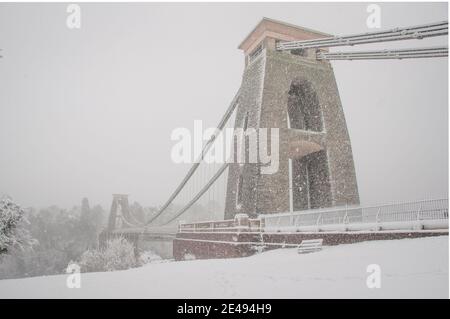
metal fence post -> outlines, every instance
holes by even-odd
[[[420,215],[422,208],[422,204],[421,202],[419,208],[417,212],[416,219],[418,222],[420,219]]]

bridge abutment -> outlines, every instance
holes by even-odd
[[[180,233],[174,240],[173,252],[175,260],[196,259],[232,258],[245,257],[264,251],[282,248],[296,248],[304,240],[319,239],[323,239],[323,246],[333,246],[343,244],[350,244],[367,241],[380,240],[391,240],[439,236],[448,236],[448,230],[443,230],[439,231],[396,231],[364,232],[360,233],[354,232],[340,233],[336,232],[286,233],[269,233],[253,234],[233,233],[235,234],[205,233],[196,234],[190,233]]]

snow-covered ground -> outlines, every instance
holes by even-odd
[[[68,289],[66,285],[66,275],[0,281],[0,298],[433,298],[448,298],[448,235],[440,237],[366,242],[349,245],[326,247],[321,252],[299,255],[295,249],[280,249],[245,258],[233,259],[199,260],[148,264],[147,266],[130,270],[106,273],[81,274],[81,288]],[[366,283],[368,275],[367,268],[368,264],[378,264],[381,268],[381,287],[369,289]]]

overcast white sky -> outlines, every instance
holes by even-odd
[[[194,119],[203,119],[208,126],[215,126],[239,87],[244,65],[243,55],[236,47],[263,16],[281,20],[333,34],[349,34],[369,31],[365,25],[367,3],[272,4],[82,4],[82,25],[80,31],[66,28],[66,4],[4,4],[0,5],[0,80],[0,193],[9,194],[25,206],[44,206],[54,204],[69,208],[86,196],[92,202],[109,207],[112,193],[124,192],[143,205],[159,205],[165,200],[188,169],[187,165],[175,164],[170,160],[171,132],[176,126],[192,128]],[[448,58],[431,59],[395,61],[333,62],[352,144],[361,201],[365,204],[448,196]],[[382,28],[413,25],[448,19],[446,3],[400,3],[396,4],[382,4]],[[411,47],[447,44],[447,37],[426,40],[365,46],[353,49],[381,47]]]

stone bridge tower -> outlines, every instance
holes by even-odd
[[[358,204],[359,198],[351,146],[344,115],[332,66],[329,62],[315,60],[315,49],[288,51],[275,51],[277,41],[289,41],[322,38],[330,35],[300,27],[264,18],[243,41],[239,47],[245,54],[245,67],[235,122],[235,128],[279,128],[279,170],[273,174],[262,174],[260,164],[231,164],[229,170],[225,210],[225,219],[231,218],[238,213],[256,214],[304,210],[325,207]]]
[[[126,221],[131,219],[130,217],[131,215],[128,200],[128,194],[113,194],[113,200],[111,206],[109,218],[108,223],[108,230],[111,231],[117,228],[118,229],[125,227],[129,227],[131,226],[126,224]]]

